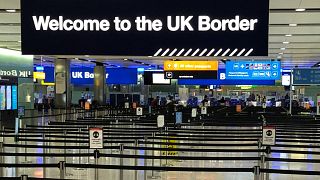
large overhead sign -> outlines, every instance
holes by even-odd
[[[170,79],[217,79],[218,63],[218,61],[165,61],[164,64],[165,78]]]
[[[320,85],[320,69],[312,68],[308,68],[310,69],[293,69],[293,73],[292,71],[293,77],[293,85]]]
[[[178,82],[179,85],[275,85],[275,80],[252,80],[240,79],[235,81],[235,80],[230,79],[226,79],[226,73],[224,69],[219,69],[218,72],[218,79],[179,79]]]
[[[87,54],[98,55],[143,56],[268,56],[268,51],[269,0],[226,0],[222,1],[204,0],[195,1],[191,0],[159,0],[155,1],[145,0],[134,1],[130,0],[111,0],[105,1],[97,0],[21,0],[22,40],[22,53],[27,54],[41,55],[45,54],[60,55],[68,55],[72,54],[83,55]]]
[[[106,68],[106,84],[137,84],[138,75],[137,74],[137,69],[135,68]],[[73,67],[70,69],[71,73],[71,83],[79,85],[80,84],[93,84],[94,80],[94,68],[87,67],[77,68],[73,68]]]
[[[226,64],[226,79],[235,79],[266,80],[279,80],[281,77],[281,65],[280,61],[227,61]]]

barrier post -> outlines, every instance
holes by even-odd
[[[28,175],[21,175],[21,180],[28,180]]]
[[[95,165],[98,165],[99,154],[99,150],[97,149],[93,151],[95,152],[94,153]],[[99,169],[97,168],[95,168],[95,174],[94,179],[97,180],[99,179]]]
[[[262,143],[260,138],[257,143],[258,143],[258,157],[261,157],[261,152],[260,151],[262,147]],[[258,166],[261,166],[261,161],[258,161]]]
[[[266,163],[265,159],[265,155],[261,155],[261,160],[260,158],[261,161],[260,166],[263,170],[265,167],[265,161]],[[260,179],[263,180],[264,180],[264,175],[262,172],[260,175]]]
[[[122,168],[123,164],[123,157],[122,157],[124,149],[124,145],[122,144],[120,144],[120,150],[119,148],[120,152],[119,152],[121,156],[120,159],[120,165]],[[123,169],[120,169],[119,174],[120,172],[119,177],[119,179],[122,180],[124,180],[123,175]]]
[[[153,149],[152,152],[152,156],[155,156],[154,145],[155,132],[153,132],[152,135],[153,141],[152,139],[153,144],[152,145]],[[154,174],[154,170],[150,171],[152,172],[151,177],[153,180],[155,178]],[[154,159],[152,159],[152,167],[154,167]]]
[[[271,153],[271,148],[272,147],[268,146],[266,148],[266,158],[269,158]],[[270,164],[269,163],[271,162],[267,161],[266,162],[266,169],[269,169],[270,168]],[[265,176],[265,180],[269,180],[269,173],[266,173]]]
[[[59,164],[60,175],[60,179],[64,179],[65,177],[65,172],[66,174],[65,169],[65,163],[67,162],[63,161],[60,161]]]
[[[147,170],[144,170],[144,180],[147,180]],[[147,144],[146,143],[148,138],[147,137],[146,135],[144,138],[145,142],[144,146],[147,147]],[[147,166],[147,160],[145,157],[144,162],[144,166]],[[147,156],[147,151],[145,148],[144,155]]]
[[[255,166],[254,169],[254,180],[260,180],[260,167],[259,166]]]
[[[43,164],[46,164],[46,158],[45,154],[47,153],[46,150],[46,148],[44,146],[43,150]],[[43,178],[46,178],[46,167],[43,167]],[[44,139],[45,141],[45,134],[43,134],[43,135],[43,141]],[[46,142],[44,141],[43,144],[45,146],[46,144]]]
[[[67,162],[66,159],[66,146],[67,148],[66,143],[66,137],[67,133],[66,130],[63,130],[64,138],[64,161]]]
[[[0,153],[3,153],[3,142],[0,142]],[[0,158],[0,164],[3,164],[4,162],[4,158],[3,160],[4,156],[1,155]],[[3,177],[3,167],[0,167],[0,177]]]
[[[139,146],[139,142],[136,138],[135,143],[135,147],[138,147]],[[135,172],[135,180],[136,180],[139,178],[137,177],[138,175],[137,171],[138,172],[137,170],[133,171]],[[138,165],[138,158],[135,158],[135,165],[134,163],[135,167]],[[138,149],[135,149],[135,153],[134,151],[135,155],[138,155]]]

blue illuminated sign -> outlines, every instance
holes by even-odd
[[[281,65],[280,61],[227,61],[226,64],[226,79],[236,79],[257,80],[279,80],[281,77],[280,69],[281,71]]]
[[[12,110],[16,110],[17,108],[18,101],[17,100],[17,86],[12,86]]]
[[[312,68],[308,68],[310,69],[293,69],[293,85],[320,85],[320,69]]]
[[[109,84],[137,84],[137,69],[133,68],[107,68],[106,71],[106,83]],[[76,85],[87,84],[93,84],[94,82],[94,69],[92,68],[87,67],[84,67],[80,68],[71,68],[71,83]]]
[[[224,69],[219,69],[218,72],[218,78],[217,80],[213,79],[179,79],[178,82],[179,85],[275,85],[275,80],[236,80],[226,79],[226,73]]]
[[[36,71],[39,72],[43,72],[44,71],[44,67],[42,66],[36,66]]]

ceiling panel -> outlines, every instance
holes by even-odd
[[[0,9],[20,9],[20,0],[0,0]]]
[[[319,0],[270,0],[270,9],[294,9],[299,7],[300,8],[311,8],[320,7],[320,5]]]

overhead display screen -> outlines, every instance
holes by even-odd
[[[21,18],[22,50],[23,54],[44,55],[87,55],[144,56],[259,56],[268,56],[269,0],[226,0],[222,1],[204,0],[195,1],[191,0],[135,0],[44,0],[21,0]]]
[[[293,85],[320,85],[320,69],[310,68],[308,69],[293,69]]]
[[[281,76],[281,65],[280,61],[227,61],[226,64],[226,79],[238,79],[257,80],[280,80]]]
[[[165,79],[165,75],[163,71],[144,71],[144,85],[169,85],[171,84],[171,80],[169,79]]]
[[[152,74],[152,80],[153,84],[165,84],[170,85],[170,79],[165,79],[164,77],[164,73],[156,73]]]

